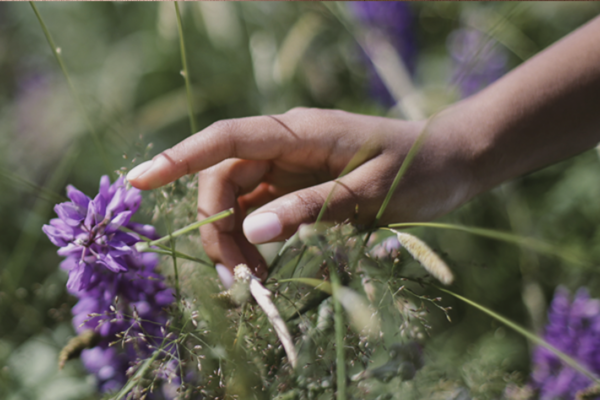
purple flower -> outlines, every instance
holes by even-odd
[[[392,260],[398,257],[401,246],[402,247],[396,236],[390,236],[372,248],[370,252],[371,256],[377,259],[386,260]]]
[[[453,31],[448,38],[447,45],[454,64],[454,69],[452,77],[452,83],[458,86],[462,97],[465,98],[477,92],[501,77],[506,71],[507,55],[503,48],[498,46],[498,44],[495,40],[476,30],[463,28]]]
[[[100,183],[100,192],[93,200],[72,186],[67,186],[67,194],[71,201],[55,205],[55,211],[59,218],[53,219],[42,228],[52,242],[59,247],[58,254],[67,257],[60,266],[69,272],[68,288],[74,292],[88,288],[93,280],[94,274],[100,273],[105,269],[114,273],[127,271],[126,257],[137,255],[134,244],[140,241],[137,235],[119,230],[122,226],[143,234],[154,234],[153,228],[129,222],[130,218],[137,210],[141,202],[140,191],[134,188],[127,188],[122,177],[111,185],[108,176],[102,176]]]
[[[119,353],[115,347],[109,347],[104,343],[91,349],[82,350],[81,357],[82,363],[88,371],[96,376],[100,391],[105,392],[113,392],[118,390],[124,385],[127,380],[126,372],[129,366],[129,359],[126,353]]]
[[[558,287],[549,310],[548,321],[544,337],[550,344],[574,358],[593,372],[600,373],[600,300],[590,298],[587,290],[582,288],[578,290],[572,302],[567,288]],[[534,386],[540,390],[540,400],[573,399],[578,391],[586,388],[593,384],[589,378],[562,363],[559,358],[546,348],[538,347],[533,354],[534,368],[532,376]]]
[[[74,327],[78,333],[93,329],[100,337],[99,345],[82,352],[82,362],[87,369],[96,376],[101,392],[117,391],[127,380],[126,372],[131,364],[150,356],[154,350],[162,344],[166,332],[162,328],[167,322],[166,308],[173,302],[173,291],[165,285],[163,277],[155,271],[159,260],[157,254],[137,252],[134,245],[141,240],[135,233],[156,239],[155,229],[151,226],[131,222],[130,218],[139,209],[141,198],[139,190],[127,187],[122,177],[111,185],[107,176],[102,176],[100,183],[100,192],[93,200],[70,185],[66,190],[71,201],[56,205],[55,210],[59,217],[42,228],[55,245],[59,246],[58,254],[66,257],[60,266],[69,272],[68,290],[79,300],[72,310]],[[110,347],[110,343],[119,339],[117,334],[126,332],[127,340],[123,346]],[[170,345],[163,349],[166,354],[174,352],[174,347]],[[136,233],[122,232],[123,227]],[[166,363],[177,363],[172,360]]]
[[[406,2],[394,1],[360,1],[349,3],[354,13],[365,27],[370,30],[376,30],[386,38],[396,50],[404,62],[409,72],[414,73],[416,62],[417,47],[413,24],[413,15],[409,6]],[[369,66],[370,92],[371,96],[386,106],[393,106],[395,102],[385,85],[376,72],[370,60],[366,62]]]

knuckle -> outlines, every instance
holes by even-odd
[[[228,150],[228,154],[233,155],[237,154],[236,143],[236,138],[240,123],[238,119],[227,119],[214,122],[211,126],[215,133],[219,141],[223,141],[226,145]]]
[[[320,193],[315,188],[307,188],[297,193],[295,199],[293,207],[296,213],[300,213],[300,219],[304,221],[316,221],[322,206],[324,204],[324,200]]]

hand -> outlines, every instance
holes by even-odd
[[[298,108],[281,115],[253,117],[220,121],[133,169],[127,176],[132,185],[144,190],[157,188],[190,173],[199,172],[198,214],[202,219],[231,207],[235,208],[235,215],[201,228],[201,238],[205,251],[215,262],[223,264],[231,271],[238,263],[245,263],[255,270],[256,275],[265,278],[267,273],[266,263],[253,244],[284,240],[295,233],[300,224],[314,222],[329,193],[337,186],[324,215],[324,220],[353,222],[367,225],[372,223],[410,147],[425,126],[425,122],[413,122],[353,114],[342,111]],[[428,220],[448,212],[473,196],[465,155],[470,154],[460,141],[447,134],[431,133],[402,181],[379,223]],[[340,179],[337,185],[334,181],[357,153],[365,158],[359,166]],[[259,208],[247,216],[246,211],[253,208]],[[224,267],[218,267],[223,280]]]

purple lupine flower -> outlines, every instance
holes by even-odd
[[[43,229],[53,243],[60,247],[58,254],[66,257],[60,266],[69,272],[68,290],[80,300],[72,309],[74,329],[79,333],[92,329],[99,334],[100,340],[96,347],[83,351],[81,356],[84,366],[96,376],[100,390],[106,392],[117,390],[127,381],[126,371],[132,363],[149,356],[165,337],[165,331],[161,328],[167,321],[166,309],[173,301],[173,291],[165,285],[163,277],[155,271],[159,260],[157,254],[137,252],[134,245],[141,240],[136,233],[153,239],[157,238],[154,227],[131,222],[130,217],[139,209],[141,198],[139,190],[127,187],[123,178],[119,178],[112,186],[107,176],[102,176],[100,183],[100,192],[93,200],[71,186],[66,189],[71,202],[60,203],[54,208],[60,218],[51,220]],[[128,338],[134,338],[118,349],[109,346],[120,332],[127,332]],[[165,354],[175,351],[172,345],[164,349]],[[135,233],[123,233],[122,226]]]
[[[130,328],[132,324],[131,317],[135,311],[140,318],[148,323],[141,326],[147,332],[155,333],[158,326],[166,323],[166,316],[160,311],[173,302],[173,291],[164,284],[162,276],[153,271],[158,262],[158,258],[155,254],[145,253],[128,259],[130,269],[127,273],[97,275],[91,284],[92,288],[73,293],[80,299],[73,309],[73,325],[79,334],[88,329],[94,329],[103,337],[112,337],[118,333]],[[113,305],[114,311],[109,308]]]
[[[590,298],[586,288],[579,289],[571,302],[570,294],[566,288],[558,287],[548,313],[548,322],[544,336],[545,340],[554,346],[572,357],[593,372],[600,373],[600,300]],[[573,399],[578,391],[587,388],[593,384],[589,378],[561,362],[559,358],[546,348],[538,347],[533,354],[534,369],[532,374],[533,384],[540,392],[540,400],[560,400]]]
[[[454,63],[452,78],[452,84],[458,85],[459,90],[462,98],[472,95],[503,76],[506,71],[507,55],[503,47],[500,47],[496,41],[479,31],[472,29],[461,28],[454,31],[448,36],[447,46]]]
[[[117,347],[109,347],[107,343],[102,343],[91,349],[87,349],[83,350],[80,357],[85,368],[91,373],[95,375],[98,381],[98,385],[101,392],[113,392],[118,390],[126,383],[127,379],[126,371],[129,367],[130,360],[126,353],[117,351]]]
[[[125,227],[135,230],[143,234],[153,232],[153,228],[130,223],[130,218],[137,210],[141,202],[140,190],[133,188],[127,188],[123,176],[111,185],[108,176],[102,176],[100,183],[100,192],[93,200],[72,186],[67,186],[67,194],[71,201],[55,205],[55,211],[59,217],[50,221],[50,225],[44,225],[43,230],[52,242],[59,247],[58,254],[67,257],[60,266],[69,272],[68,289],[77,291],[88,288],[94,275],[106,269],[114,273],[128,270],[125,257],[137,255],[134,245],[141,240],[134,234],[124,232],[118,228]]]
[[[414,18],[409,5],[405,2],[397,1],[359,1],[349,3],[354,13],[365,27],[370,30],[376,30],[385,37],[397,51],[410,73],[414,73],[416,64],[417,46],[413,23]],[[370,60],[366,57],[369,66],[370,96],[387,106],[393,106],[396,102],[375,70]]]

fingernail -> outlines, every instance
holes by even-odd
[[[126,177],[128,181],[134,180],[149,170],[152,165],[153,161],[149,160],[140,164],[134,168],[130,171],[129,172]]]
[[[226,289],[229,289],[232,285],[234,281],[234,278],[229,269],[222,264],[217,263],[215,267],[218,275],[223,285]]]
[[[251,243],[264,243],[280,235],[282,231],[282,225],[276,213],[266,212],[255,215],[252,215],[246,218],[243,223],[243,230],[246,237]]]

